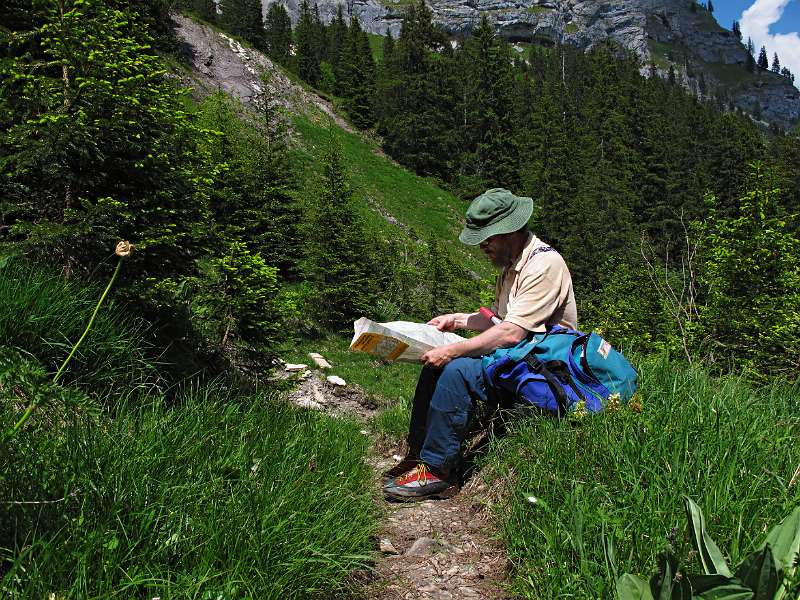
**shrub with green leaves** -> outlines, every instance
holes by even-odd
[[[751,165],[749,191],[742,196],[736,213],[729,217],[718,216],[712,209],[708,219],[698,226],[702,253],[700,280],[708,295],[700,307],[697,341],[709,353],[726,367],[747,368],[755,373],[796,377],[800,352],[800,241],[786,224],[797,217],[781,207],[781,192],[772,173],[761,163]],[[714,205],[714,197],[707,199],[710,205]]]
[[[232,242],[227,253],[222,257],[211,259],[206,267],[201,269],[201,276],[191,280],[193,291],[191,295],[190,304],[195,323],[204,333],[204,337],[223,350],[237,339],[253,349],[270,352],[279,343],[291,335],[285,325],[287,320],[295,311],[294,303],[278,284],[277,269],[266,264],[262,257],[249,251],[243,242]]]

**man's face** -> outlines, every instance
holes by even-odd
[[[502,268],[511,264],[512,258],[512,250],[510,237],[514,234],[502,234],[491,236],[478,245],[481,250],[495,267]]]

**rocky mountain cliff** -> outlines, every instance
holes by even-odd
[[[749,72],[746,68],[747,50],[732,32],[721,27],[710,13],[690,0],[425,0],[433,12],[435,22],[455,36],[466,35],[478,24],[483,13],[487,14],[499,33],[511,41],[546,45],[569,44],[588,50],[597,44],[610,39],[638,55],[642,61],[644,73],[649,72],[652,63],[661,75],[666,75],[671,65],[687,88],[700,95],[714,95],[766,121],[788,129],[800,121],[800,92],[784,77],[764,71]],[[327,22],[333,17],[340,3],[348,14],[358,15],[364,29],[373,33],[399,35],[403,10],[410,0],[316,0],[322,18]],[[299,0],[277,0],[283,2],[296,22]],[[271,0],[262,0],[267,7]]]

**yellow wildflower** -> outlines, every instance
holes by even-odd
[[[129,256],[134,251],[134,246],[127,241],[119,241],[116,246],[115,254],[121,258],[125,258]]]

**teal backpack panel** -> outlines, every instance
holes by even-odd
[[[628,402],[636,391],[638,375],[628,361],[605,340],[595,333],[588,334],[554,325],[548,332],[532,334],[514,347],[499,349],[483,358],[483,368],[489,385],[509,392],[539,407],[562,415],[566,412],[580,407],[590,412],[599,412],[613,396],[621,402]]]

